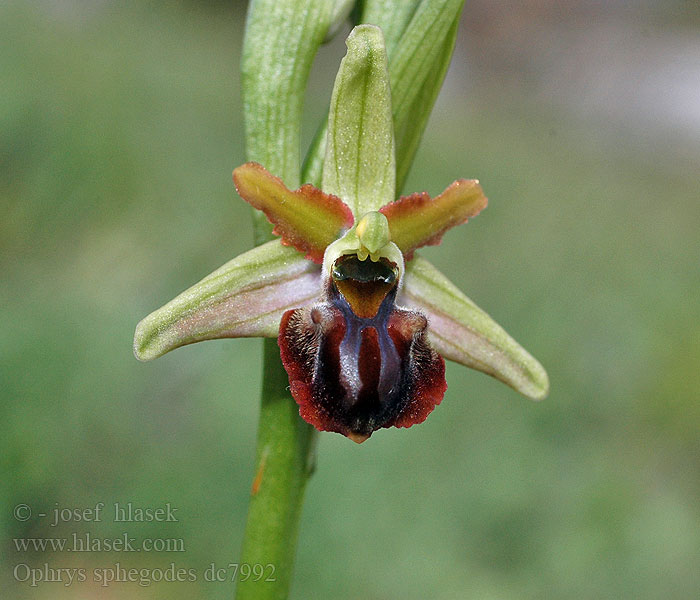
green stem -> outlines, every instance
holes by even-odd
[[[302,511],[305,487],[315,465],[314,449],[317,431],[300,418],[297,403],[290,397],[288,376],[281,362],[277,339],[266,339],[263,343],[263,373],[254,476],[240,562],[251,566],[262,565],[262,577],[253,576],[238,581],[236,600],[283,600],[288,597],[294,566],[300,517]],[[266,228],[255,228],[255,245],[259,245],[273,238]]]
[[[299,417],[298,408],[289,395],[287,375],[281,364],[276,340],[265,340],[262,397],[258,435],[255,472],[240,564],[263,565],[263,577],[258,581],[253,577],[238,582],[237,600],[282,600],[287,598],[292,576],[298,531],[306,482],[313,469],[313,454],[316,431]]]
[[[267,338],[263,343],[263,367],[261,399],[254,474],[248,513],[240,560],[240,564],[262,565],[262,577],[252,576],[237,583],[236,600],[285,600],[288,596],[292,579],[300,520],[306,484],[314,468],[316,430],[300,418],[297,403],[290,397],[288,376],[281,362],[277,340]],[[260,245],[273,237],[265,228],[255,228],[255,245]]]
[[[299,185],[301,167],[300,148],[300,129],[303,95],[313,59],[331,24],[339,4],[334,0],[252,0],[249,6],[242,60],[242,77],[247,159],[261,163],[293,189]],[[288,377],[282,365],[276,340],[264,340],[263,378],[254,479],[240,562],[252,566],[263,565],[263,577],[256,580],[255,576],[239,581],[236,596],[238,600],[285,600],[291,585],[298,531],[306,483],[312,470],[315,430],[300,418],[298,408],[288,390]],[[272,239],[271,226],[261,213],[254,216],[255,241],[258,245]]]

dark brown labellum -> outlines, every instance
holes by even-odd
[[[354,254],[336,259],[322,299],[311,307],[287,311],[282,318],[279,339],[282,360],[289,376],[292,395],[300,407],[300,416],[320,430],[339,432],[358,442],[364,441],[377,429],[391,426],[406,427],[422,422],[441,400],[446,389],[443,359],[431,348],[426,339],[427,319],[421,313],[395,307],[395,300],[399,284],[397,267],[385,259],[360,261]]]

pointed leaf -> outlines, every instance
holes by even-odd
[[[395,99],[393,109],[396,145],[397,189],[401,191],[424,130],[452,58],[464,0],[424,0],[417,9],[391,58],[390,72],[392,89]]]
[[[327,146],[324,162],[322,187],[324,191],[338,196],[349,205],[356,217],[360,217],[366,212],[377,209],[395,198],[395,172],[393,128],[387,59],[382,32],[379,28],[371,25],[361,25],[353,29],[346,42],[348,51],[342,62],[336,79],[331,101]]]
[[[233,176],[238,194],[255,208],[264,212],[270,222],[275,225],[273,233],[282,237],[282,243],[294,247],[315,262],[322,263],[325,248],[339,237],[353,225],[353,216],[349,208],[336,196],[328,195],[310,185],[305,185],[295,191],[289,190],[278,177],[271,174],[263,167],[257,163],[247,163],[234,170]]]
[[[479,308],[429,262],[417,256],[407,266],[402,299],[407,305],[423,312],[429,318],[428,332],[431,343],[444,357],[493,376],[534,400],[543,399],[548,393],[549,385],[547,374],[539,362],[506,333],[492,318]]]
[[[287,310],[308,304],[318,296],[320,287],[320,269],[293,249],[282,245],[279,240],[273,240],[233,259],[144,319],[137,326],[134,341],[134,353],[139,360],[151,360],[177,347],[203,340],[234,337],[277,337],[281,316]]]
[[[426,193],[417,193],[404,197],[381,208],[380,212],[387,217],[392,241],[401,249],[408,261],[416,248],[427,245],[437,245],[441,243],[443,234],[450,228],[467,222],[469,218],[476,216],[488,203],[477,180],[469,180],[461,179],[453,183],[442,193],[433,199]]]

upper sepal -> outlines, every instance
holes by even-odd
[[[337,197],[326,193],[308,184],[304,185],[296,191],[289,190],[279,178],[271,174],[261,164],[249,162],[234,170],[233,177],[236,188],[240,196],[255,208],[264,212],[270,222],[274,224],[273,234],[281,236],[283,244],[294,247],[316,263],[321,263],[326,247],[338,238],[353,225],[354,220],[351,210]]]
[[[407,263],[401,302],[410,307],[424,312],[429,320],[429,340],[442,356],[491,375],[532,399],[539,400],[547,396],[549,389],[548,376],[542,365],[501,328],[492,318],[478,307],[457,288],[439,271],[427,261],[417,256],[411,262]]]
[[[396,176],[394,138],[391,97],[386,51],[382,29],[373,25],[362,24],[355,27],[346,40],[348,51],[341,63],[335,82],[331,100],[327,138],[322,178],[322,189],[343,199],[350,207],[357,218],[395,199],[395,186]]]
[[[139,360],[152,360],[175,348],[202,340],[233,337],[277,337],[281,316],[288,309],[306,305],[317,297],[321,279],[319,267],[293,249],[282,245],[279,240],[274,240],[238,256],[142,320],[137,326],[134,339],[134,353]]]
[[[477,215],[487,206],[487,200],[477,180],[460,179],[454,182],[439,195],[432,199],[426,192],[401,197],[396,201],[383,206],[380,211],[388,220],[391,239],[404,253],[406,260],[410,260],[415,250],[422,246],[440,244],[443,235],[448,229],[467,222],[468,219]]]

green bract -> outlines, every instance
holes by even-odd
[[[341,0],[251,0],[246,26],[246,35],[241,66],[246,140],[246,153],[249,160],[258,162],[282,179],[287,186],[295,188],[300,184],[301,159],[300,127],[304,94],[311,65],[319,47],[342,11],[337,10],[348,3]],[[271,239],[270,229],[262,215],[254,213],[257,243]]]

